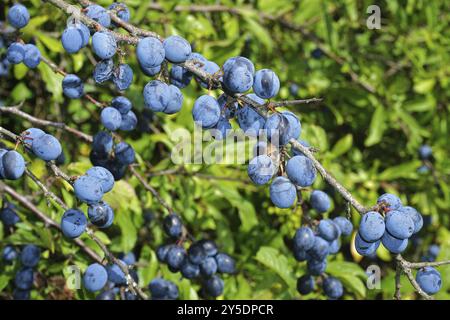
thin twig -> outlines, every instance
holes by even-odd
[[[33,172],[32,172],[27,168],[26,167],[25,173],[31,180],[37,184],[40,189],[44,192],[44,196],[48,199],[50,199],[57,203],[60,207],[67,211],[69,208],[62,200],[53,193],[49,191],[49,189],[35,176]]]
[[[395,284],[395,288],[394,299],[399,300],[401,300],[401,280],[402,268],[399,262],[397,260],[396,265],[396,269]]]
[[[269,105],[275,108],[278,107],[283,107],[296,105],[307,104],[312,104],[321,102],[324,100],[321,98],[311,98],[309,99],[305,99],[289,100],[274,102],[269,103]]]
[[[161,196],[145,179],[142,175],[140,175],[134,167],[135,166],[129,166],[129,168],[132,173],[140,182],[144,187],[146,189],[150,192],[169,213],[170,214],[174,213],[174,211],[171,207]]]
[[[7,113],[11,114],[16,115],[26,120],[27,120],[36,125],[47,127],[48,126],[64,130],[85,141],[91,143],[92,141],[92,137],[76,129],[72,128],[61,122],[54,122],[42,119],[37,118],[29,114],[24,112],[17,107],[0,107],[0,113]]]
[[[450,264],[450,260],[443,260],[445,261],[427,262],[408,262],[408,266],[413,269],[418,269],[426,267],[436,267]]]
[[[70,184],[73,185],[74,179],[71,177],[70,177],[65,173],[52,161],[48,162],[47,161],[47,166],[53,173],[55,177],[57,177],[61,178]]]
[[[129,33],[135,36],[149,37],[153,37],[158,39],[162,41],[163,39],[161,36],[154,32],[140,29],[124,21],[117,16],[117,12],[110,11],[111,20],[117,25],[121,27]],[[94,2],[86,0],[75,0],[79,3],[84,7],[86,7],[90,5],[95,4]]]
[[[405,260],[403,258],[399,253],[396,257],[397,262],[399,267],[402,269],[403,273],[405,273],[411,284],[420,296],[427,300],[431,300],[434,299],[422,290],[422,289],[417,282],[414,277],[411,269],[408,262]]]

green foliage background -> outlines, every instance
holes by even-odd
[[[272,68],[279,76],[283,86],[277,100],[296,98],[288,91],[290,83],[299,84],[299,98],[324,97],[324,102],[317,105],[303,105],[291,108],[300,117],[303,129],[302,137],[319,150],[317,156],[324,166],[366,206],[372,206],[382,192],[393,192],[432,220],[420,234],[421,242],[417,247],[410,244],[405,257],[412,261],[418,261],[429,245],[435,242],[441,246],[440,260],[450,258],[450,190],[448,184],[450,172],[449,124],[450,70],[450,2],[443,0],[376,1],[381,8],[382,30],[369,30],[366,26],[367,8],[374,1],[272,0],[219,2],[231,9],[227,12],[201,13],[174,10],[176,5],[189,6],[191,1],[159,1],[160,10],[151,10],[147,1],[124,0],[131,10],[132,23],[165,36],[177,34],[187,38],[198,52],[221,65],[229,56],[247,55],[258,68]],[[185,165],[186,172],[214,176],[235,178],[239,181],[228,181],[189,174],[151,177],[151,183],[183,218],[193,236],[214,239],[222,249],[237,259],[239,275],[225,278],[224,299],[325,299],[321,291],[304,297],[299,296],[295,288],[296,278],[305,272],[305,264],[296,262],[289,248],[289,241],[300,224],[302,208],[283,210],[272,207],[267,188],[249,185],[245,166],[219,165]],[[114,227],[97,233],[114,253],[133,251],[139,254],[140,285],[145,286],[158,274],[179,284],[182,298],[197,299],[198,285],[171,273],[156,261],[155,248],[165,241],[159,222],[164,212],[156,200],[133,177],[126,177],[106,199],[116,211]],[[6,106],[25,101],[23,110],[38,117],[66,123],[92,135],[101,129],[98,108],[84,100],[68,100],[62,96],[61,78],[42,63],[35,72],[22,65],[14,66],[9,79],[0,78],[0,98]],[[53,230],[46,228],[28,211],[18,207],[22,221],[12,234],[0,227],[1,245],[33,243],[45,248],[44,256],[38,268],[43,283],[32,291],[32,298],[86,299],[95,297],[82,290],[71,292],[60,287],[66,266],[76,264],[83,269],[91,262],[77,247]],[[102,101],[110,101],[117,92],[110,86],[96,86],[91,78],[94,56],[88,48],[75,55],[66,55],[59,40],[67,19],[63,13],[39,0],[21,1],[29,8],[32,18],[21,37],[27,41],[34,40],[43,54],[71,73],[76,73],[86,81],[86,91]],[[394,273],[392,258],[384,248],[380,249],[376,260],[362,259],[353,251],[350,238],[344,241],[340,254],[330,259],[327,272],[341,279],[346,289],[345,299],[391,299],[394,291]],[[140,155],[139,164],[151,164],[149,172],[175,168],[170,159],[171,133],[178,128],[194,129],[190,110],[196,97],[207,92],[194,82],[182,92],[185,97],[183,110],[175,116],[156,115],[152,123],[162,132],[134,132],[125,136]],[[90,146],[65,132],[45,128],[61,140],[68,160],[63,170],[73,175],[81,174],[90,167],[89,156]],[[151,79],[140,73],[133,47],[124,47],[124,59],[135,71],[134,83],[125,95],[133,101],[135,109],[143,111],[142,88]],[[62,212],[48,203],[30,179],[25,179],[9,184],[22,194],[29,195],[42,211],[59,221]],[[51,178],[43,163],[26,155],[31,169],[71,206],[77,205],[69,186]],[[432,145],[435,161],[436,176],[418,173],[417,149],[423,142]],[[19,264],[5,265],[2,261],[0,279],[1,297],[9,297],[13,288],[13,278]],[[368,290],[365,285],[365,268],[373,262],[382,268],[382,289]],[[324,188],[333,198],[332,210],[326,216],[346,215],[346,203],[318,178],[314,188]],[[32,125],[12,115],[0,114],[0,125],[18,133]],[[443,278],[443,287],[437,298],[450,299],[450,266],[439,268]],[[402,292],[405,298],[415,298],[412,288],[404,277]],[[143,209],[154,212],[155,220],[144,224]],[[312,58],[312,51],[320,47],[325,53],[320,59]],[[304,33],[289,27],[280,21],[303,27]],[[99,248],[85,236],[81,236],[95,251]],[[217,1],[192,1],[202,5],[214,5]],[[359,216],[353,211],[352,221],[358,225]],[[3,21],[6,11],[2,3],[0,16]],[[97,3],[106,6],[113,1],[104,0]]]

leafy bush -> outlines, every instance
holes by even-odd
[[[170,65],[165,61],[159,71],[143,63],[132,44],[121,43],[117,49],[107,36],[97,32],[98,43],[86,46],[83,35],[76,33],[61,42],[62,33],[75,27],[57,1],[22,1],[30,13],[29,23],[19,31],[9,29],[6,19],[10,3],[0,4],[1,33],[0,92],[1,106],[19,106],[0,109],[1,143],[13,150],[16,144],[27,165],[24,177],[15,181],[1,180],[2,213],[14,204],[13,224],[3,217],[0,238],[4,256],[1,262],[0,289],[3,298],[27,298],[29,272],[14,252],[31,243],[40,248],[40,261],[34,268],[35,279],[31,299],[93,299],[98,295],[85,289],[71,290],[62,286],[71,276],[70,266],[76,266],[85,272],[95,256],[105,256],[99,242],[115,255],[132,252],[138,257],[135,267],[139,285],[148,294],[147,287],[153,279],[161,277],[176,285],[181,299],[194,299],[222,295],[219,278],[202,281],[183,279],[157,258],[159,245],[171,243],[163,222],[168,213],[176,213],[183,220],[183,231],[174,233],[185,242],[204,239],[214,240],[220,251],[230,255],[236,263],[237,273],[224,275],[223,299],[327,299],[323,289],[306,295],[298,295],[296,280],[307,273],[307,264],[294,259],[292,237],[301,225],[318,223],[323,218],[350,216],[354,226],[360,223],[359,207],[352,208],[338,190],[318,176],[313,185],[302,190],[299,204],[287,209],[276,208],[271,202],[269,187],[253,185],[248,176],[246,164],[174,163],[171,155],[178,143],[175,133],[182,129],[193,132],[192,108],[199,97],[208,94],[218,99],[220,91],[215,91],[217,71],[230,57],[243,56],[251,59],[257,71],[267,67],[274,71],[281,84],[278,95],[269,102],[300,99],[321,98],[319,102],[288,104],[276,109],[294,112],[301,122],[301,138],[311,146],[304,147],[361,203],[370,209],[382,193],[392,193],[421,213],[424,220],[423,228],[412,238],[403,254],[409,261],[450,259],[450,192],[448,181],[450,173],[449,130],[449,17],[445,1],[407,2],[386,1],[381,4],[381,30],[369,30],[366,25],[368,3],[348,2],[266,0],[248,3],[243,1],[204,1],[200,4],[174,1],[126,1],[132,24],[165,37],[180,35],[206,60],[201,65],[212,78],[191,80],[185,69],[170,72]],[[93,157],[91,138],[107,127],[118,130],[125,143],[113,151],[116,158],[135,163],[128,168],[110,163],[108,169],[116,176],[123,176],[102,199],[114,210],[114,222],[109,229],[93,228],[81,235],[82,247],[61,234],[58,228],[65,209],[76,208],[88,213],[87,200],[73,193],[72,183],[102,157]],[[341,250],[329,259],[325,273],[343,283],[344,299],[391,299],[395,293],[396,262],[404,270],[412,267],[380,245],[374,256],[364,258],[356,251],[354,231],[350,237],[341,237]],[[174,84],[179,87],[190,82],[182,91],[182,108],[167,104],[158,109],[168,114],[150,112],[143,89],[156,73],[158,80],[166,80],[176,72],[181,73]],[[24,149],[34,142],[7,133],[19,134],[36,126],[60,141],[65,159],[47,158],[53,149],[41,152],[40,159],[56,161],[46,163]],[[27,44],[31,57],[37,58],[36,46],[42,59],[36,69],[33,61],[9,65],[4,61],[9,43],[18,39]],[[124,113],[98,111],[122,93],[131,101],[137,121],[129,113],[130,131],[123,129]],[[308,200],[312,190],[324,190],[332,201],[323,215]],[[443,285],[434,298],[450,299],[450,266],[438,267]],[[368,290],[366,268],[374,264],[381,268],[381,288]],[[150,286],[152,297],[175,298],[171,285],[158,280]],[[409,298],[420,298],[407,277],[401,276],[401,296]],[[100,11],[86,13],[103,24],[110,20]],[[99,58],[108,59],[113,55],[117,69],[109,70],[108,61],[99,68]],[[233,81],[234,76],[223,80],[229,90],[242,91]],[[431,145],[432,155],[425,156],[419,147]],[[106,9],[113,1],[95,1]],[[122,36],[130,36],[123,28],[115,28]],[[26,56],[24,48],[16,49],[15,54]],[[170,60],[178,64],[179,55],[170,55]],[[246,142],[237,142],[251,150],[254,146]],[[215,144],[217,140],[202,143],[205,147]],[[436,243],[440,252],[429,252]],[[241,111],[244,100],[234,107]],[[118,265],[110,261],[108,271]],[[327,280],[325,287],[332,287],[333,281]],[[86,4],[85,0],[68,2]],[[128,153],[130,145],[136,154]]]

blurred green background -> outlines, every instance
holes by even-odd
[[[257,69],[271,68],[279,75],[282,86],[277,100],[300,98],[321,97],[325,100],[320,104],[295,106],[289,109],[300,117],[303,129],[301,137],[318,149],[317,158],[365,206],[372,206],[381,193],[390,192],[399,195],[403,202],[417,208],[429,222],[419,235],[417,242],[410,244],[404,255],[409,261],[418,261],[431,243],[442,246],[438,260],[450,259],[450,190],[448,184],[450,173],[449,122],[450,72],[450,2],[443,0],[376,1],[381,10],[381,29],[367,29],[367,7],[374,1],[276,0],[242,1],[157,1],[123,0],[131,9],[131,23],[166,36],[178,34],[189,40],[197,51],[220,65],[231,56],[242,55],[250,58]],[[239,274],[225,277],[224,299],[326,299],[321,290],[302,298],[295,289],[296,279],[305,272],[305,263],[296,262],[290,249],[290,240],[301,222],[302,208],[280,210],[271,205],[267,188],[250,185],[245,165],[185,165],[185,173],[151,177],[150,182],[183,218],[194,237],[214,239],[221,249],[236,258]],[[157,261],[154,248],[166,241],[159,222],[164,213],[160,205],[133,177],[126,176],[105,199],[117,212],[113,228],[96,232],[115,253],[133,251],[139,256],[140,285],[145,286],[158,274],[179,284],[182,299],[196,299],[199,283],[182,280]],[[28,70],[23,64],[12,67],[8,78],[0,78],[0,101],[7,106],[24,101],[23,110],[37,117],[66,123],[91,135],[101,130],[98,108],[84,100],[69,100],[62,96],[61,76],[55,74],[42,62],[37,70]],[[185,98],[182,111],[176,115],[143,116],[142,88],[151,79],[140,72],[132,46],[123,46],[123,58],[135,71],[133,84],[126,94],[140,114],[141,126],[131,134],[122,134],[138,153],[142,171],[153,172],[176,168],[169,158],[174,143],[170,133],[179,128],[193,129],[191,110],[194,99],[208,92],[193,81],[183,92]],[[78,248],[55,231],[46,228],[26,210],[18,207],[22,221],[13,234],[0,227],[0,245],[34,243],[46,248],[38,269],[43,283],[32,291],[32,299],[84,299],[95,297],[82,290],[62,290],[61,285],[66,266],[76,264],[83,269],[91,262]],[[118,92],[111,85],[97,86],[91,78],[95,58],[88,47],[73,55],[65,54],[59,38],[66,25],[67,15],[40,0],[22,1],[33,17],[21,36],[27,42],[35,42],[43,54],[70,73],[75,73],[85,80],[86,91],[101,101],[110,101]],[[391,299],[394,292],[394,263],[390,254],[382,247],[374,260],[356,255],[349,237],[344,240],[339,254],[330,258],[327,272],[344,281],[345,299]],[[72,175],[82,174],[90,165],[89,158],[90,146],[65,132],[45,128],[61,140],[68,160],[62,169]],[[77,204],[69,187],[51,178],[43,162],[27,156],[31,169],[71,206]],[[24,179],[10,184],[21,193],[29,195],[42,211],[59,221],[62,212],[49,205],[32,181]],[[0,263],[0,297],[9,298],[13,289],[12,279],[18,266]],[[313,186],[325,190],[333,199],[332,209],[325,216],[346,215],[346,203],[321,178]],[[418,147],[425,142],[433,148],[433,172],[417,173],[421,163],[417,155]],[[367,290],[365,268],[372,263],[380,266],[382,273],[381,289]],[[0,124],[17,134],[30,127],[30,123],[12,115],[0,114]],[[439,267],[444,283],[437,299],[450,299],[450,266]],[[402,277],[404,298],[417,298],[406,278]],[[4,21],[9,1],[1,1],[0,20]],[[144,221],[144,211],[154,212],[152,222]],[[81,237],[97,252],[99,248],[85,235]],[[352,220],[357,225],[360,216],[353,210]],[[114,1],[104,0],[96,3],[107,6]]]

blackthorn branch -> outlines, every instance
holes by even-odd
[[[72,134],[76,137],[81,139],[87,142],[92,142],[92,137],[78,130],[68,126],[64,123],[60,122],[54,122],[43,119],[39,119],[24,112],[17,106],[13,106],[9,107],[0,107],[0,113],[7,113],[16,115],[37,125],[47,127],[52,127],[64,130]]]
[[[66,13],[74,15],[78,19],[83,22],[88,26],[97,28],[99,30],[107,30],[115,37],[117,41],[125,41],[126,43],[136,45],[140,39],[135,36],[150,36],[155,37],[150,35],[144,30],[130,26],[130,24],[123,21],[119,18],[112,14],[110,15],[116,17],[112,19],[128,31],[132,29],[134,36],[130,37],[108,30],[93,20],[82,14],[81,10],[72,7],[62,0],[46,0],[61,9],[65,10]],[[308,149],[303,146],[297,141],[293,139],[290,142],[295,149],[303,153],[311,160],[327,182],[331,185],[361,214],[367,211],[346,189],[346,188],[334,179]],[[221,86],[220,81],[213,77],[203,69],[198,67],[193,61],[187,61],[179,65],[205,81],[213,83]],[[247,96],[236,94],[235,98],[251,106],[261,115],[265,116],[265,112],[266,106],[256,102]],[[89,5],[90,1],[78,1],[84,5]],[[318,101],[318,98],[313,98],[314,103]],[[277,102],[272,102],[272,104],[277,105]],[[161,36],[156,38],[162,40]]]

